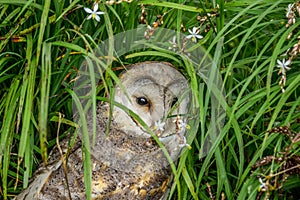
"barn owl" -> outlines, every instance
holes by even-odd
[[[186,144],[185,136],[187,125],[187,118],[190,101],[189,86],[186,78],[170,64],[165,62],[155,62],[149,61],[126,66],[124,72],[119,75],[120,84],[116,84],[113,98],[116,103],[111,113],[109,103],[101,102],[97,103],[96,135],[90,134],[89,138],[95,142],[91,145],[92,199],[120,200],[143,199],[160,200],[166,198],[171,181],[172,171],[169,162],[158,141],[164,146],[173,162],[177,160],[182,149]],[[68,146],[68,139],[63,140],[60,145],[63,155],[56,146],[50,154],[48,165],[39,167],[29,187],[16,197],[16,199],[42,199],[46,200],[55,199],[86,199],[84,182],[81,139],[78,137],[68,156],[65,171],[63,165]],[[124,106],[139,116],[140,120],[138,120],[117,104]],[[112,115],[109,133],[105,134],[110,112]],[[92,130],[92,115],[88,115],[87,123],[89,130]],[[159,141],[153,139],[154,133]],[[144,125],[140,125],[143,120]]]

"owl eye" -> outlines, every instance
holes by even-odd
[[[177,97],[174,97],[172,103],[171,102],[171,107],[172,107],[177,103],[178,99]]]
[[[149,102],[146,97],[137,97],[136,100],[137,104],[142,105],[140,106],[145,106],[149,104]]]

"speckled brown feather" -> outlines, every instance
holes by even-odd
[[[134,152],[138,155],[142,154],[148,159],[136,162],[134,171],[129,172],[125,170],[116,169],[105,164],[92,157],[91,163],[93,163],[92,170],[92,195],[93,199],[105,199],[109,200],[120,199],[161,199],[166,190],[170,180],[171,172],[169,166],[161,168],[161,162],[154,162],[158,159],[165,159],[163,154],[157,145],[148,146],[144,145],[145,142],[138,138],[127,138],[125,134],[115,129],[116,125],[112,124],[110,134],[104,139],[106,140],[124,153],[129,152]],[[43,184],[43,186],[34,198],[47,200],[56,199],[68,199],[68,190],[62,163],[57,169],[51,172],[50,168],[42,167],[37,173],[36,177],[46,172],[50,173],[48,178],[44,179],[44,183],[37,183],[32,185],[22,193],[27,192],[37,184]],[[85,194],[83,178],[82,152],[80,139],[78,139],[68,158],[68,177],[69,189],[73,200],[85,199]],[[50,155],[49,163],[61,163],[62,157],[55,148]],[[106,119],[102,114],[107,112],[106,107],[98,105],[98,115],[99,119]],[[61,147],[66,153],[68,146],[68,138],[61,143]],[[103,130],[106,126],[106,122],[101,120],[98,127]],[[19,195],[18,199],[29,199],[29,197]],[[151,160],[150,152],[156,152]]]

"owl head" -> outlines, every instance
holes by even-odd
[[[115,91],[114,100],[123,105],[138,115],[153,131],[162,141],[170,136],[181,131],[183,135],[186,130],[179,130],[185,128],[188,111],[189,101],[190,103],[189,87],[188,83],[184,76],[170,64],[165,62],[144,62],[131,65],[126,67],[126,71],[119,76],[122,85],[117,85]],[[151,136],[140,126],[138,121],[128,115],[125,115],[123,109],[116,108],[114,112],[114,119],[122,130],[129,134],[134,133],[146,138]]]

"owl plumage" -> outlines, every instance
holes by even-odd
[[[92,181],[92,199],[119,199],[146,199],[157,200],[165,198],[171,181],[172,171],[168,161],[160,147],[141,124],[124,110],[114,105],[109,133],[105,134],[109,117],[110,107],[108,103],[97,103],[97,116],[95,143],[91,145]],[[163,62],[145,62],[125,67],[126,71],[119,76],[122,86],[115,85],[114,101],[126,107],[138,115],[159,139],[166,149],[174,162],[178,159],[181,149],[185,145],[186,117],[190,100],[187,81],[171,64]],[[60,145],[63,155],[56,146],[49,155],[49,166],[42,166],[38,169],[32,183],[15,199],[71,199],[85,199],[85,195],[81,141],[79,136],[70,152],[69,152],[65,170],[63,165],[68,147],[68,139],[64,139]],[[92,130],[92,115],[87,115],[88,129]],[[90,130],[90,142],[94,138]]]

